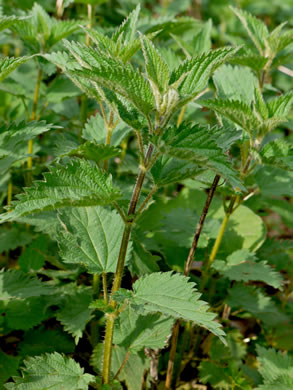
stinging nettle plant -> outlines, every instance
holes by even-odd
[[[32,183],[32,138],[61,128],[39,120],[42,114],[37,115],[40,88],[45,72],[54,65],[97,105],[96,115],[90,118],[79,133],[79,143],[74,138],[58,141],[55,154],[41,180],[36,180],[11,202],[11,184],[7,211],[0,216],[0,222],[22,222],[39,227],[42,232],[51,234],[58,244],[61,261],[55,261],[54,266],[62,265],[65,277],[75,278],[83,272],[91,275],[91,286],[72,284],[61,286],[53,272],[44,272],[51,281],[42,283],[35,275],[25,275],[26,265],[23,259],[21,270],[1,271],[4,296],[6,301],[28,299],[39,308],[36,297],[41,297],[40,305],[59,306],[56,317],[77,343],[91,320],[89,340],[93,348],[91,363],[98,376],[86,374],[77,362],[61,355],[58,351],[26,359],[23,374],[4,386],[8,389],[40,389],[51,388],[86,389],[90,386],[102,389],[121,389],[119,382],[125,380],[131,390],[138,385],[123,372],[127,364],[139,367],[141,388],[147,388],[146,372],[157,362],[159,351],[170,345],[165,383],[165,389],[172,389],[183,367],[176,367],[177,342],[182,328],[181,353],[188,342],[197,349],[207,329],[223,343],[219,350],[234,341],[230,333],[226,336],[220,320],[201,295],[211,296],[216,272],[223,276],[231,293],[219,306],[223,309],[223,320],[230,308],[246,307],[239,297],[245,296],[247,301],[267,301],[263,291],[248,283],[256,281],[282,291],[283,277],[261,255],[265,226],[242,204],[263,191],[260,176],[264,168],[291,170],[290,148],[281,140],[269,138],[270,134],[288,118],[293,101],[292,91],[270,99],[265,97],[265,85],[280,53],[292,42],[292,31],[282,32],[283,25],[269,33],[263,22],[244,11],[232,9],[247,31],[256,49],[244,45],[210,49],[203,46],[198,55],[189,55],[180,64],[171,66],[155,42],[162,32],[163,23],[141,33],[139,26],[140,5],[136,7],[118,28],[107,34],[75,21],[57,21],[36,4],[28,17],[2,17],[3,28],[9,28],[26,42],[30,55],[13,59],[4,58],[0,75],[1,81],[20,64],[30,60],[37,61],[38,73],[31,114],[26,121],[1,128],[1,163],[6,171],[29,156],[27,185]],[[192,226],[181,266],[160,267],[151,252],[158,253],[161,245],[168,245],[176,235],[167,220],[165,231],[156,232],[156,221],[167,206],[160,198],[161,193],[176,183],[196,177],[207,186],[189,220]],[[233,250],[221,253],[223,238],[234,216],[234,223],[241,211],[250,216],[261,232],[255,241],[240,247],[231,245]],[[276,370],[276,378],[268,375],[266,358],[276,362],[280,357],[276,351],[257,347],[263,384],[258,389],[269,389],[281,374]],[[132,137],[135,178],[124,183],[114,165],[126,159],[127,137]],[[190,106],[212,110],[215,120],[211,126],[183,118]],[[232,389],[249,389],[247,380],[242,377],[240,367],[229,363],[225,372],[227,382],[233,377]],[[219,386],[208,374],[219,368],[211,362],[202,362],[199,368],[201,382]],[[195,252],[208,249],[197,284],[191,274],[194,264]],[[79,29],[86,35],[86,43],[63,39]],[[186,213],[184,207],[172,216],[173,204],[169,218],[179,225]],[[212,79],[217,97],[203,100],[202,96],[210,92],[209,83]],[[123,282],[123,275],[132,274],[131,286]],[[41,235],[40,242],[32,245],[32,252],[45,244]],[[156,376],[151,369],[149,381],[156,387]],[[82,122],[89,102],[83,98]],[[223,199],[224,208],[215,197],[217,188]],[[99,329],[104,326],[104,343],[100,342]],[[246,67],[256,56],[251,71]],[[28,153],[24,153],[24,144],[29,141]],[[293,379],[288,373],[284,385]],[[239,77],[244,77],[243,85],[239,85]],[[181,49],[184,43],[175,39]],[[103,135],[97,133],[102,128],[106,131]],[[253,312],[253,303],[246,309]],[[59,45],[55,53],[51,47]]]

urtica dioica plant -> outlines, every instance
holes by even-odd
[[[286,349],[286,341],[280,342],[282,329],[288,328],[292,314],[291,293],[293,269],[287,266],[292,242],[267,239],[266,225],[257,213],[261,209],[270,209],[279,214],[290,227],[287,197],[292,195],[292,147],[281,131],[290,115],[293,95],[289,88],[284,92],[272,82],[283,61],[287,61],[293,37],[292,31],[282,24],[269,31],[262,20],[238,8],[228,10],[242,25],[241,36],[225,47],[211,48],[212,20],[198,25],[193,18],[160,18],[152,22],[140,17],[141,7],[137,6],[118,27],[102,29],[94,23],[99,1],[86,3],[89,20],[61,20],[64,11],[72,2],[57,2],[57,19],[36,3],[29,12],[20,11],[14,16],[1,16],[0,26],[11,39],[23,40],[25,56],[14,57],[2,56],[0,77],[4,94],[17,100],[21,108],[9,113],[0,133],[3,198],[8,206],[1,216],[3,249],[7,253],[21,246],[20,254],[8,261],[0,274],[3,318],[1,333],[8,336],[12,330],[24,332],[15,357],[3,352],[0,363],[8,367],[3,383],[16,373],[21,362],[22,373],[4,386],[8,389],[122,389],[122,383],[130,389],[180,388],[180,378],[185,369],[195,369],[192,379],[219,389],[253,389],[291,388],[293,376],[290,366],[291,356],[276,351]],[[34,75],[35,85],[31,88],[30,82],[14,86],[26,73]],[[81,359],[76,351],[81,344],[86,350]],[[260,336],[253,337],[258,326]],[[195,29],[195,36],[186,33]]]

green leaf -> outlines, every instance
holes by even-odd
[[[34,186],[26,189],[26,193],[18,195],[18,201],[13,202],[14,210],[2,216],[2,221],[8,220],[36,212],[54,209],[62,207],[73,206],[105,205],[111,203],[120,197],[119,189],[113,187],[111,177],[89,162],[82,160],[73,160],[65,166],[61,165],[57,165],[57,167],[51,167],[50,172],[44,174],[45,181],[40,181],[34,182]]]
[[[164,154],[194,163],[200,168],[207,168],[211,169],[228,180],[233,186],[244,190],[244,187],[233,168],[227,157],[221,149],[217,145],[212,136],[213,130],[199,125],[192,125],[188,123],[182,123],[179,128],[176,127],[168,129],[158,141],[155,141],[160,151]]]
[[[103,118],[99,114],[95,116],[91,116],[88,120],[82,132],[82,137],[87,140],[101,144],[105,144],[106,138],[106,131],[105,124]],[[131,131],[123,122],[119,122],[117,126],[114,130],[112,134],[111,141],[111,145],[116,147],[120,145],[124,138],[128,136]]]
[[[293,196],[292,179],[293,181],[293,173],[283,169],[277,167],[269,166],[265,165],[265,166],[259,168],[255,175],[255,180],[261,191],[263,195],[268,197],[285,195],[289,196]]]
[[[2,333],[9,333],[16,330],[26,330],[30,329],[39,324],[53,315],[51,311],[48,308],[48,301],[45,296],[35,296],[30,298],[22,299],[16,299],[5,301],[0,301],[0,314],[2,319],[0,327]]]
[[[22,17],[18,17],[14,15],[9,16],[3,15],[1,15],[0,20],[0,31],[10,28],[13,24],[17,24],[19,21],[25,19]]]
[[[119,376],[119,381],[127,383],[127,389],[131,390],[135,390],[140,389],[142,384],[142,380],[145,370],[148,370],[150,365],[149,359],[147,358],[143,352],[135,354],[130,354],[125,365],[122,370]],[[128,351],[127,349],[116,345],[114,345],[112,349],[111,364],[111,373],[113,376],[117,373],[123,362],[125,358]],[[103,352],[103,344],[98,344],[94,349],[93,354],[91,360],[91,364],[98,373],[102,370]],[[112,387],[102,387],[103,390],[119,390],[121,389],[118,384],[114,383],[108,386]]]
[[[114,157],[119,156],[120,150],[112,146],[107,145],[103,144],[96,144],[98,143],[88,141],[71,150],[63,155],[58,156],[63,157],[67,155],[74,157],[85,158],[83,159],[95,161],[97,163],[98,163],[104,160],[107,160]]]
[[[27,149],[27,141],[36,137],[36,136],[46,132],[56,127],[43,121],[37,122],[38,121],[24,122],[25,121],[18,123],[12,123],[7,127],[3,125],[0,129],[0,168],[2,172],[9,169],[12,164],[28,156]]]
[[[203,383],[208,383],[212,385],[213,389],[231,389],[233,388],[239,390],[241,389],[248,390],[252,389],[247,380],[239,368],[232,364],[226,365],[220,365],[214,362],[210,361],[202,361],[200,364],[200,378]]]
[[[224,333],[221,328],[220,324],[214,321],[215,314],[207,311],[208,307],[206,303],[199,300],[200,295],[194,287],[194,283],[189,282],[188,278],[178,273],[174,274],[171,272],[155,273],[142,277],[135,282],[133,286],[133,295],[132,302],[138,305],[142,305],[146,313],[160,312],[165,315],[175,318],[181,318],[187,321],[191,321],[207,329],[219,337],[223,340]]]
[[[206,85],[212,73],[221,65],[226,61],[234,57],[239,48],[223,48],[219,49],[213,50],[185,61],[176,69],[172,73],[170,77],[169,85],[174,85],[179,86],[179,93],[184,96],[195,97]]]
[[[283,390],[288,390],[292,388],[293,382],[293,358],[286,353],[283,353],[274,349],[265,349],[259,345],[257,346],[258,360],[260,366],[258,370],[262,376],[264,384],[257,387],[257,390],[272,390],[277,388]]]
[[[48,249],[49,241],[48,237],[44,235],[40,235],[24,250],[18,260],[18,264],[21,270],[25,272],[29,272],[32,270],[38,270],[43,267],[48,256]]]
[[[216,260],[213,264],[213,268],[215,269],[223,275],[231,280],[242,281],[246,282],[254,280],[257,281],[261,281],[276,288],[281,288],[282,284],[282,280],[281,274],[276,272],[268,265],[266,261],[256,261],[255,256],[246,249],[242,249],[232,253],[229,257],[228,255],[226,262],[221,260]]]
[[[133,41],[135,38],[136,29],[138,18],[140,11],[140,5],[139,3],[136,7],[128,16],[118,28],[112,36],[112,39],[117,43],[120,38],[123,37],[125,43],[129,43]]]
[[[50,36],[47,42],[48,46],[51,47],[63,39],[67,37],[79,29],[81,24],[85,23],[84,22],[71,20],[61,21],[60,20],[56,21],[54,19],[54,22],[51,27]]]
[[[254,95],[254,90],[256,81],[257,81],[255,77],[249,69],[244,67],[233,67],[229,65],[224,64],[214,72],[213,79],[217,89],[217,94],[219,98],[223,99],[223,98],[242,101],[248,104],[252,103]]]
[[[251,135],[253,131],[256,134],[261,125],[261,123],[254,114],[251,109],[249,105],[243,102],[237,100],[221,99],[216,99],[212,100],[204,100],[201,104],[206,107],[217,112],[218,114],[222,115],[238,125],[245,130]]]
[[[4,382],[5,384],[9,378],[16,374],[17,374],[18,367],[20,362],[20,356],[16,357],[12,355],[8,355],[1,351],[0,352],[0,385],[3,389]]]
[[[0,82],[3,80],[20,65],[28,61],[28,60],[32,58],[32,56],[23,56],[18,58],[10,57],[5,57],[0,59]]]
[[[187,178],[190,178],[196,176],[202,172],[202,168],[192,163],[165,155],[158,158],[152,168],[151,173],[154,183],[159,187],[179,182]]]
[[[61,309],[57,313],[56,319],[60,321],[64,328],[64,330],[71,334],[75,341],[77,345],[79,340],[82,336],[87,323],[91,320],[92,316],[92,310],[88,308],[92,300],[92,289],[84,286],[74,286],[70,291],[66,291],[65,299],[63,301],[61,305]]]
[[[78,29],[80,24],[84,23],[81,21],[76,21],[72,20],[68,21],[57,20],[49,15],[39,3],[35,3],[29,15],[29,17],[21,20],[16,24],[12,26],[12,30],[20,37],[31,52],[36,53],[45,53],[49,51],[51,47],[57,43],[62,39],[68,36]]]
[[[5,251],[13,250],[19,247],[20,246],[25,246],[31,242],[32,238],[29,232],[25,231],[22,231],[21,227],[17,226],[14,226],[9,229],[6,229],[6,227],[2,226],[0,232],[0,253],[3,253]]]
[[[146,274],[150,274],[150,273],[159,271],[159,267],[157,263],[158,257],[153,255],[148,251],[147,251],[138,239],[133,239],[133,232],[132,234],[133,243],[132,257],[127,266],[130,271],[132,275],[142,276]]]
[[[81,70],[69,71],[69,75],[73,75],[90,80],[97,83],[100,87],[105,87],[127,99],[130,102],[143,114],[147,115],[154,109],[154,104],[152,92],[149,84],[143,77],[138,70],[133,69],[130,65],[126,65],[122,66],[120,62],[112,60],[112,66],[100,64],[99,67],[94,67],[90,70],[85,68]]]
[[[281,29],[278,29],[278,27],[283,27],[284,24],[280,24],[282,25],[276,27],[271,33],[268,40],[269,46],[275,56],[278,53],[283,50],[293,42],[293,29],[286,31],[282,34],[280,32]]]
[[[30,357],[24,361],[24,367],[22,371],[23,377],[14,377],[14,383],[11,382],[5,385],[6,390],[45,390],[49,388],[59,390],[62,388],[64,390],[87,390],[90,382],[94,382],[95,380],[94,376],[89,374],[84,374],[84,371],[77,362],[70,358],[64,357],[56,352],[55,353],[42,355],[34,358]]]
[[[63,100],[78,96],[79,96],[81,92],[80,91],[67,77],[63,76],[54,79],[52,83],[50,83],[49,88],[48,86],[46,97],[48,100],[48,102],[53,103],[62,102]]]
[[[34,276],[26,274],[18,270],[12,270],[12,269],[5,271],[2,269],[0,272],[0,300],[21,299],[32,297],[39,297],[37,296],[52,294],[52,289],[44,283]]]
[[[166,90],[170,76],[168,66],[157,50],[149,39],[144,36],[141,36],[142,47],[145,61],[145,65],[149,81],[150,81],[152,88],[154,92],[158,89],[160,93],[164,93]]]
[[[267,104],[268,109],[270,118],[276,117],[279,118],[283,118],[287,119],[288,113],[290,112],[293,102],[293,91],[288,93],[274,99],[270,100]]]
[[[262,321],[264,326],[276,326],[280,323],[287,321],[287,316],[281,312],[278,308],[274,303],[271,298],[265,295],[264,294],[261,289],[252,286],[248,286],[237,284],[228,291],[229,295],[226,301],[228,305],[234,308],[242,308],[243,310],[248,312]]]
[[[125,63],[129,61],[141,47],[141,40],[142,39],[138,38],[133,41],[127,44],[125,44],[120,48],[119,57],[123,63]],[[157,35],[159,33],[155,32],[154,33],[148,34],[146,36],[149,40],[153,40]]]
[[[265,53],[265,48],[266,50],[265,44],[268,39],[269,35],[268,29],[263,21],[257,18],[251,14],[243,10],[232,7],[231,8],[243,25],[247,32],[250,38],[261,55]]]
[[[60,254],[64,261],[68,263],[76,263],[84,265],[90,273],[115,272],[122,237],[124,228],[124,223],[119,215],[114,211],[100,207],[83,207],[81,208],[75,208],[66,209],[59,214],[62,228],[59,234],[58,240],[60,248]]]
[[[115,324],[114,336],[113,343],[125,348],[132,353],[136,353],[144,349],[144,348],[159,349],[166,347],[168,340],[171,335],[172,326],[175,321],[171,318],[166,317],[159,314],[152,314],[142,315],[137,313],[135,309],[129,306],[120,314],[116,323]]]
[[[75,346],[72,338],[68,335],[57,329],[46,329],[42,327],[37,329],[33,329],[25,332],[23,339],[18,345],[19,353],[22,357],[31,356],[35,356],[39,355],[43,353],[51,353],[55,352],[64,353],[73,353]]]

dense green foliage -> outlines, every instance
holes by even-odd
[[[31,390],[62,389],[139,390],[153,389],[293,390],[293,269],[292,265],[293,193],[293,90],[293,5],[292,0],[274,1],[254,0],[153,1],[75,0],[0,0],[0,100],[0,200],[0,329],[2,349],[0,353],[0,389]]]

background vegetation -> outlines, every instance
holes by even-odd
[[[24,390],[59,389],[179,389],[284,390],[293,389],[293,276],[292,253],[293,210],[292,161],[293,0],[214,0],[146,1],[68,0],[60,1],[2,0],[0,22],[0,118],[0,196],[2,209],[0,231],[0,336],[0,388]],[[116,267],[123,231],[132,236],[125,250],[122,290]],[[140,198],[135,201],[132,194],[137,175],[142,178]],[[206,204],[210,208],[201,231],[196,230]],[[112,318],[114,330],[113,346],[109,337]],[[113,355],[103,349],[107,321],[106,343]],[[157,300],[151,295],[155,291],[162,292]]]

